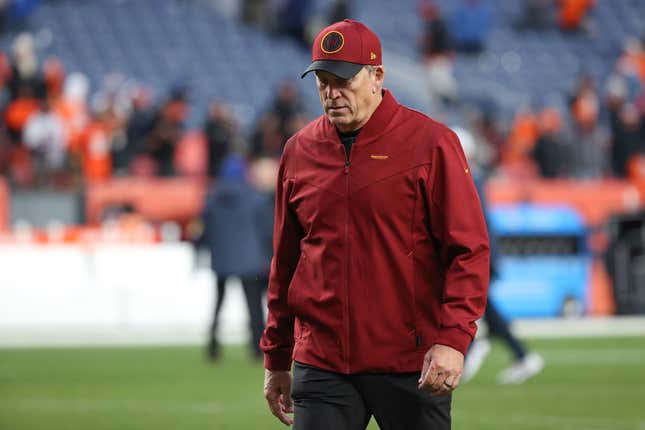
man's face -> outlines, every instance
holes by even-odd
[[[332,123],[342,132],[346,132],[356,130],[364,125],[374,111],[377,98],[375,93],[380,90],[379,79],[382,75],[380,67],[370,72],[365,66],[353,77],[347,80],[325,71],[316,71],[316,79],[319,95],[324,112]]]

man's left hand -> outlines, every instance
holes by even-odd
[[[425,355],[420,379],[419,380],[419,389],[426,389],[430,391],[433,396],[439,396],[447,394],[456,389],[460,381],[464,366],[464,355],[460,352],[453,348],[445,345],[435,344],[428,351]]]

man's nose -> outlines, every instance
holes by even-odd
[[[327,98],[332,99],[332,100],[338,98],[340,95],[340,91],[337,86],[332,85],[328,85],[327,92]]]

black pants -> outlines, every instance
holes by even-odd
[[[523,359],[526,354],[526,350],[518,338],[511,332],[508,321],[504,318],[498,310],[493,300],[489,297],[484,315],[484,319],[488,326],[490,336],[498,337],[504,341],[511,350],[516,361]]]
[[[294,403],[294,430],[364,430],[373,414],[381,430],[449,430],[451,426],[451,394],[435,398],[427,391],[421,391],[416,387],[420,372],[396,374],[382,373],[371,373],[344,375],[319,369],[299,363],[294,363],[292,390],[292,396]]]
[[[260,339],[263,333],[265,326],[262,303],[262,297],[267,285],[267,278],[264,274],[256,276],[242,277],[240,279],[243,289],[249,314],[249,323],[251,334],[251,347],[254,354],[259,358],[262,354],[259,347]],[[222,304],[225,296],[227,277],[221,276],[217,276],[217,295],[214,313],[210,329],[211,341],[211,345],[214,345],[215,336]]]

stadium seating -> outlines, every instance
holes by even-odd
[[[521,104],[563,104],[565,95],[572,90],[575,79],[582,72],[591,74],[601,86],[609,74],[622,49],[623,43],[628,36],[640,37],[644,27],[645,17],[642,12],[643,2],[638,0],[628,0],[617,2],[598,2],[590,17],[591,25],[594,30],[591,34],[562,34],[556,27],[540,32],[515,30],[515,24],[520,18],[522,1],[512,0],[489,1],[494,11],[494,26],[487,43],[487,50],[483,57],[459,56],[456,62],[455,73],[463,93],[477,98],[488,97],[497,101],[503,111],[512,112]],[[368,22],[382,38],[384,48],[418,58],[417,41],[421,31],[421,24],[416,9],[419,2],[415,0],[407,0],[395,2],[384,0],[356,0],[357,17]],[[501,59],[511,52],[520,57],[518,70],[503,66]],[[459,2],[448,0],[436,0],[444,16],[448,16]]]
[[[26,27],[38,33],[43,56],[54,55],[61,57],[68,71],[87,72],[95,88],[106,73],[117,72],[151,86],[157,98],[163,97],[171,83],[184,82],[190,86],[192,107],[188,126],[200,126],[208,103],[215,97],[231,102],[243,125],[249,125],[270,101],[279,82],[296,77],[308,60],[308,54],[289,39],[271,37],[257,30],[241,26],[230,18],[221,16],[202,2],[193,1],[123,0],[62,0],[54,2],[44,2],[29,19]],[[603,83],[621,50],[622,43],[627,36],[640,36],[644,21],[639,0],[626,0],[618,2],[598,2],[590,17],[595,33],[563,35],[555,28],[542,32],[514,30],[521,11],[521,2],[514,0],[491,1],[495,15],[495,24],[489,38],[484,57],[458,56],[455,72],[463,94],[475,98],[491,98],[496,100],[504,112],[512,112],[519,105],[529,103],[562,105],[566,93],[571,90],[576,76],[582,72],[587,72]],[[355,0],[354,6],[355,17],[369,23],[381,37],[385,50],[418,62],[417,42],[421,31],[417,0]],[[318,113],[317,98],[308,81],[302,81],[300,85],[311,113]],[[442,0],[436,2],[448,16],[457,2]],[[326,11],[328,3],[316,0],[313,8],[319,15]],[[0,41],[0,48],[8,49],[11,37],[6,35]],[[510,56],[518,67],[507,67],[503,59]],[[404,102],[417,106],[424,106],[418,101],[403,98]]]
[[[270,102],[280,81],[297,76],[308,55],[288,39],[275,40],[259,31],[244,27],[215,13],[211,8],[196,2],[141,0],[99,0],[83,1],[63,0],[55,2],[46,2],[31,15],[27,28],[40,36],[42,57],[53,55],[60,57],[68,72],[80,71],[89,75],[94,90],[100,85],[104,76],[110,73],[119,73],[151,87],[156,98],[163,98],[172,84],[188,83],[192,108],[188,126],[200,126],[203,120],[208,103],[217,97],[231,103],[243,125],[249,125],[262,108]],[[0,45],[5,51],[10,46],[11,36],[4,36]]]

